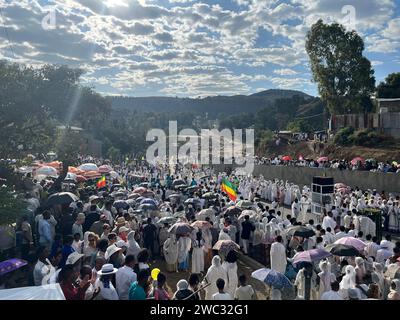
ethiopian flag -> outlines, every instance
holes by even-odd
[[[105,187],[106,185],[106,180],[105,176],[102,176],[102,178],[100,178],[96,184],[97,188],[100,188],[98,189]]]
[[[221,183],[221,190],[227,194],[231,201],[236,201],[237,197],[237,193],[236,188],[230,181],[225,178],[224,178]]]

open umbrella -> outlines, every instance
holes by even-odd
[[[359,157],[355,157],[355,158],[351,160],[351,164],[353,165],[357,165],[358,163],[359,162],[363,164],[365,164],[365,160],[363,158]]]
[[[290,227],[287,231],[289,234],[293,234],[295,236],[304,237],[302,238],[307,238],[311,237],[315,235],[315,232],[311,229],[304,226],[292,226],[294,227]]]
[[[65,181],[71,181],[76,182],[77,180],[77,175],[73,173],[69,172],[68,172],[64,180]]]
[[[317,159],[317,162],[325,162],[329,161],[328,157],[324,156],[320,157]]]
[[[142,193],[142,197],[143,196],[147,198],[153,198],[155,197],[155,193],[154,192],[150,190],[146,190],[146,191]]]
[[[240,248],[240,246],[238,244],[231,240],[218,240],[213,247],[214,250],[218,250],[221,254],[226,255],[229,251],[234,250],[239,250]]]
[[[355,248],[359,251],[363,251],[366,246],[366,244],[361,240],[357,238],[352,237],[348,236],[350,237],[343,237],[334,242],[334,244],[342,244],[351,246]]]
[[[186,187],[187,185],[185,181],[181,179],[175,179],[172,184],[173,186],[173,187],[177,188],[179,186],[184,186]]]
[[[139,209],[145,211],[153,211],[158,209],[156,205],[148,203],[143,203],[145,204],[140,204],[138,208]]]
[[[129,209],[129,205],[126,201],[122,200],[116,200],[118,201],[114,201],[113,206],[114,207],[118,210],[118,209],[122,208],[123,210],[127,210]]]
[[[16,258],[12,258],[14,259],[11,259],[0,262],[0,276],[4,276],[3,275],[18,269],[26,265],[27,265],[27,261],[20,259]]]
[[[184,211],[178,211],[180,212],[175,212],[173,215],[173,217],[177,218],[181,218],[186,217],[186,215]]]
[[[169,230],[167,230],[171,233],[176,234],[187,234],[192,232],[193,228],[187,223],[182,222],[178,222],[171,226]]]
[[[99,167],[98,170],[101,173],[108,173],[112,171],[113,171],[112,167],[108,165],[103,165]]]
[[[55,193],[49,196],[49,197],[46,204],[48,205],[46,206],[60,205],[69,204],[72,202],[78,201],[79,199],[75,194],[68,192],[58,192],[60,193]]]
[[[293,159],[291,157],[287,155],[287,156],[282,157],[282,160],[285,161],[290,161]]]
[[[238,220],[244,219],[247,214],[250,218],[251,218],[255,217],[257,213],[253,210],[243,210],[240,215],[239,214]]]
[[[331,254],[338,256],[359,256],[360,254],[358,250],[354,247],[349,245],[341,244],[331,244],[326,247]]]
[[[208,192],[204,194],[201,196],[205,199],[212,199],[217,197],[218,196],[214,193],[212,192]]]
[[[175,193],[170,195],[167,197],[170,199],[177,199],[181,198],[181,194]]]
[[[85,177],[81,175],[77,175],[76,177],[76,181],[79,183],[88,181],[87,180],[87,178],[85,178]]]
[[[140,204],[151,204],[155,206],[157,206],[157,202],[153,199],[149,198],[146,198],[142,200],[141,199]]]
[[[252,201],[245,200],[241,200],[236,204],[236,208],[237,207],[241,209],[249,209],[254,207],[254,203],[250,202]]]
[[[190,204],[194,205],[200,203],[200,200],[195,198],[189,198],[183,202],[187,205]]]
[[[214,214],[214,211],[211,209],[204,209],[199,212],[197,213],[196,214],[195,216],[197,220],[205,220],[206,217],[212,218]]]
[[[57,177],[58,175],[57,170],[54,168],[50,166],[42,166],[35,171],[34,175],[44,175],[50,177]]]
[[[255,271],[250,276],[261,281],[272,287],[276,288],[277,289],[290,288],[293,286],[289,279],[283,274],[276,271],[272,269],[264,268],[262,268]]]
[[[165,223],[170,224],[172,224],[176,222],[177,218],[172,216],[167,216],[162,218],[157,221],[157,224],[161,225]]]
[[[143,187],[148,188],[149,186],[149,182],[143,182],[138,185],[141,187]]]
[[[199,220],[194,222],[190,225],[194,228],[204,229],[208,229],[211,228],[211,224],[207,221],[201,221]]]
[[[101,177],[101,173],[97,171],[85,171],[83,174],[84,177],[88,179],[97,179]]]
[[[128,199],[136,199],[142,196],[138,193],[133,193],[128,195]]]
[[[235,216],[239,215],[242,211],[240,208],[233,206],[229,206],[231,207],[228,207],[224,213],[229,215],[233,215]]]
[[[313,249],[305,251],[298,253],[294,259],[293,263],[296,264],[300,262],[315,262],[331,256],[332,254],[322,249]]]
[[[77,168],[80,170],[85,171],[98,171],[99,169],[97,165],[93,163],[86,163],[81,165]]]
[[[135,193],[142,194],[148,190],[144,187],[139,187],[135,189],[134,188],[133,193]]]

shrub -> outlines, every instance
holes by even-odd
[[[369,129],[365,130],[359,131],[353,134],[353,141],[354,145],[369,147],[373,147],[379,145],[389,142],[390,138],[385,135],[375,131],[371,129]]]
[[[339,129],[334,138],[334,142],[339,145],[349,145],[353,143],[353,138],[354,128],[350,127]]]

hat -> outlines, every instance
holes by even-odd
[[[119,232],[129,232],[130,230],[130,229],[124,226],[123,226],[119,228]]]
[[[107,275],[114,274],[116,273],[118,269],[113,266],[114,265],[107,263],[109,264],[104,264],[101,269],[101,270],[96,273],[101,276],[103,275]]]
[[[383,248],[389,248],[389,241],[385,240],[382,240],[380,243],[380,247]]]
[[[121,250],[122,250],[122,249],[113,244],[114,245],[110,245],[107,249],[105,255],[105,259],[107,260],[115,253]]]
[[[83,254],[79,254],[78,252],[74,252],[72,253],[68,256],[66,261],[66,265],[72,265],[74,264],[85,255]]]
[[[124,217],[120,217],[118,218],[117,219],[117,226],[121,226],[125,225],[126,221]]]

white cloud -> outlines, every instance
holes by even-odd
[[[274,70],[274,73],[280,75],[284,76],[291,75],[295,75],[299,73],[294,70],[286,68],[287,69],[278,69]]]

